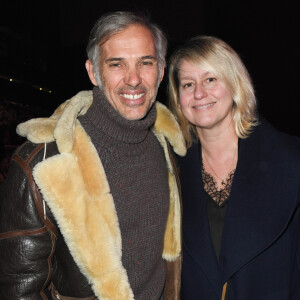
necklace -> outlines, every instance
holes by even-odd
[[[203,151],[202,152],[203,157],[211,169],[214,174],[220,181],[223,186],[227,185],[226,184],[227,176],[225,180],[220,178],[216,173],[207,159]],[[231,164],[232,166],[234,161],[234,160],[236,156],[237,151],[235,151]],[[227,173],[229,174],[232,170],[231,170]]]

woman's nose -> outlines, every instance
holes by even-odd
[[[207,97],[207,92],[204,86],[200,84],[197,84],[195,89],[194,94],[195,99],[199,99],[200,100],[206,97]]]

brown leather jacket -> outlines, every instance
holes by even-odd
[[[123,287],[122,277],[116,272],[112,278],[105,277],[106,268],[110,267],[94,261],[90,262],[86,258],[89,252],[93,253],[93,242],[90,242],[88,225],[75,221],[69,228],[68,219],[64,216],[67,212],[57,208],[60,199],[58,195],[64,184],[56,189],[49,189],[51,180],[57,179],[56,166],[52,159],[66,161],[70,155],[80,161],[80,154],[76,153],[75,146],[68,148],[72,150],[66,154],[59,137],[55,137],[56,142],[52,142],[47,138],[47,148],[44,152],[45,144],[34,144],[28,141],[20,147],[12,157],[11,166],[6,181],[0,187],[0,299],[63,299],[67,300],[84,299],[90,300],[105,297],[109,299],[133,299],[133,295],[126,294],[127,290],[131,291],[129,284],[125,281]],[[176,219],[176,213],[180,212],[180,203],[176,203],[179,196],[178,186],[174,180],[178,178],[172,157],[169,153],[170,149],[166,140],[163,127],[156,120],[154,131],[165,150],[170,176],[175,178],[170,180],[170,198],[174,198],[169,215],[165,238],[164,256],[167,266],[167,277],[164,294],[164,300],[175,300],[179,299],[181,261],[181,250],[180,241],[174,232],[180,228],[180,217]],[[76,239],[79,235],[81,230],[87,237],[87,242],[80,246]],[[185,150],[178,150],[180,142],[173,142],[172,137],[170,142],[177,152],[184,154]],[[110,279],[114,284],[114,291],[111,295],[106,289]],[[77,137],[82,133],[84,138],[86,133],[80,128],[74,130]],[[65,191],[62,198],[68,203],[68,196]],[[116,260],[114,254],[109,254],[106,259],[112,258]],[[37,128],[41,129],[45,123],[38,123]],[[67,178],[73,178],[74,174],[68,173]],[[115,288],[117,279],[121,288]],[[162,109],[158,108],[158,121]],[[59,119],[63,114],[60,107],[59,112]],[[164,119],[166,111],[162,107]],[[63,182],[65,178],[60,178],[59,182]],[[33,128],[30,123],[30,134]],[[39,168],[34,168],[38,162]],[[76,222],[82,225],[76,227]]]

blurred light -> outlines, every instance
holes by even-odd
[[[28,85],[35,89],[37,89],[41,91],[47,92],[51,94],[52,92],[52,90],[48,90],[50,89],[44,87],[44,88],[37,85],[31,84],[30,83],[25,81],[21,79],[22,80],[15,78],[11,78],[5,75],[2,75],[0,72],[0,79],[8,80],[10,82],[14,82],[16,84]]]

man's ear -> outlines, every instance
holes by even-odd
[[[89,60],[87,60],[85,64],[86,69],[91,82],[92,82],[93,85],[98,86],[98,84],[96,79],[93,65],[91,61]]]

